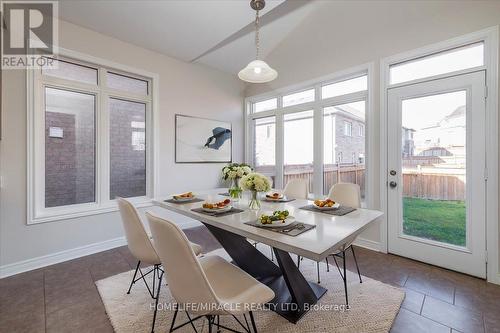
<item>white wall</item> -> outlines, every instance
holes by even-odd
[[[159,74],[160,78],[159,103],[159,180],[156,187],[160,195],[191,189],[212,188],[219,184],[221,164],[174,164],[174,114],[178,113],[211,118],[229,120],[233,125],[233,160],[243,161],[243,85],[235,76],[199,65],[190,64],[140,48],[66,22],[61,22],[59,31],[61,47]],[[26,220],[26,78],[25,71],[19,70],[2,71],[3,78],[2,93],[2,139],[0,143],[0,168],[3,182],[0,194],[0,267],[6,265],[75,248],[113,239],[123,236],[121,224],[117,213],[105,214],[28,226]]]
[[[318,1],[317,8],[288,35],[269,55],[265,60],[280,73],[278,79],[268,84],[250,85],[245,92],[246,97],[270,91],[371,62],[375,63],[374,117],[373,115],[376,140],[376,149],[370,153],[373,158],[374,175],[379,175],[380,154],[379,147],[380,128],[379,91],[379,60],[385,57],[431,44],[500,24],[500,1]],[[379,226],[375,225],[362,235],[366,240],[380,242]],[[376,182],[375,194],[379,193],[379,186]]]

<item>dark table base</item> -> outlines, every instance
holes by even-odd
[[[233,260],[235,264],[252,276],[272,289],[275,293],[275,298],[268,304],[271,310],[276,312],[292,323],[297,323],[307,312],[309,307],[315,304],[326,293],[327,289],[306,280],[292,259],[289,253],[273,247],[279,267],[248,242],[245,237],[230,232],[207,224],[205,224],[210,231],[223,247]]]

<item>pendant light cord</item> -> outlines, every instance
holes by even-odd
[[[259,10],[256,10],[255,29],[255,36],[256,54],[256,60],[260,59],[259,58],[260,45],[259,32]]]

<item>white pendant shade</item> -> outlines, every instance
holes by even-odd
[[[272,68],[266,63],[260,60],[255,60],[250,62],[247,66],[238,73],[238,76],[241,80],[252,83],[262,83],[269,82],[277,78],[278,74],[277,71]]]

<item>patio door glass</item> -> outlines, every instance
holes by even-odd
[[[388,98],[389,104],[388,176],[389,228],[389,251],[404,256],[481,277],[485,277],[485,227],[484,204],[485,182],[484,178],[485,162],[485,135],[484,72],[477,72],[390,89]]]

